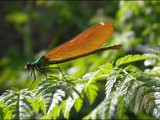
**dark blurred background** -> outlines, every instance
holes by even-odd
[[[87,28],[100,22],[110,22],[114,24],[115,30],[110,41],[106,45],[122,44],[123,48],[117,52],[118,51],[109,51],[83,58],[62,64],[61,66],[65,73],[75,75],[73,76],[79,77],[83,76],[87,72],[93,71],[103,64],[110,62],[128,54],[142,54],[146,52],[144,48],[158,48],[160,45],[160,23],[159,25],[160,17],[160,2],[152,1],[112,1],[66,1],[38,1],[0,1],[0,89],[1,93],[8,88],[13,87],[21,88],[30,75],[27,71],[24,70],[24,65],[29,61],[34,61],[38,56],[42,55],[52,48],[69,40]],[[138,64],[141,66],[141,63]]]

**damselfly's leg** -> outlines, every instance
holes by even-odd
[[[63,72],[58,64],[57,63],[58,68],[60,71],[62,75],[66,81],[67,83],[67,80],[64,73]]]
[[[31,72],[33,73],[30,73],[34,75],[34,80],[31,84],[29,88],[29,90],[32,86],[36,79],[36,77],[35,72],[33,67]]]
[[[30,76],[28,78],[25,83],[23,87],[25,86],[28,81],[31,77],[33,73],[33,69],[32,68]]]

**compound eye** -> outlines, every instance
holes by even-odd
[[[31,69],[32,65],[31,63],[27,63],[25,66],[25,69],[28,71]]]

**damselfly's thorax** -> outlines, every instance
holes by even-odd
[[[32,62],[28,62],[25,66],[25,69],[29,71],[35,69],[40,70],[47,66],[48,66],[48,60],[43,57],[45,56],[42,56],[40,57],[35,61],[31,63]]]

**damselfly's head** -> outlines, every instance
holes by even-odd
[[[28,71],[30,71],[33,66],[29,61],[25,66],[25,69]]]

